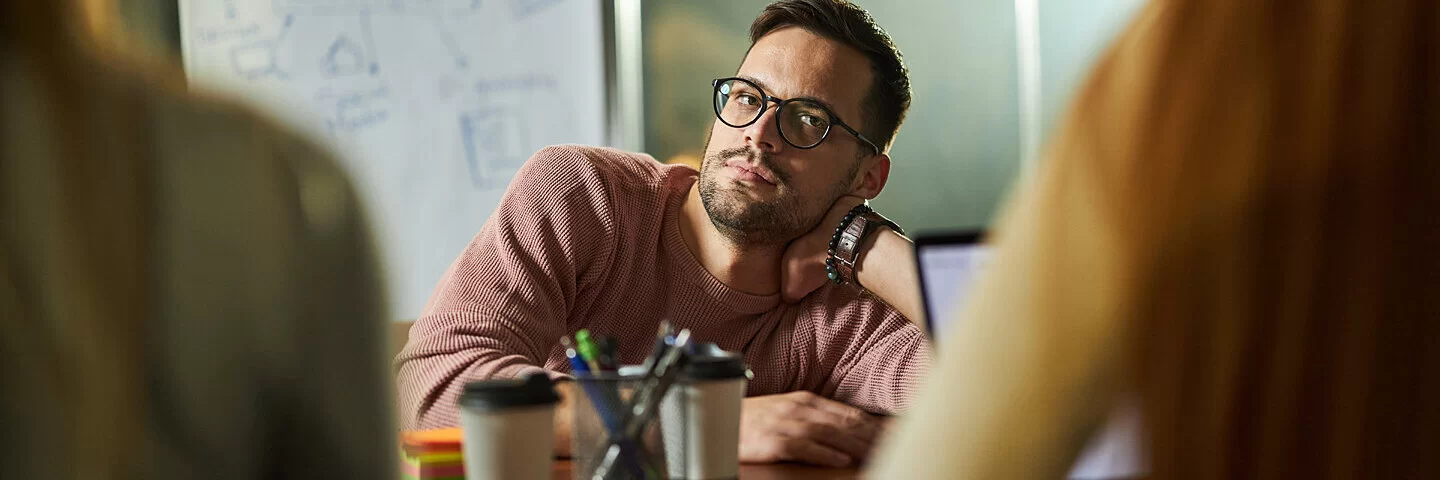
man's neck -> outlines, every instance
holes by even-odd
[[[785,246],[771,247],[752,247],[740,246],[720,232],[712,222],[700,197],[697,181],[690,189],[681,212],[680,229],[687,247],[705,269],[727,286],[746,293],[757,295],[777,294],[779,290],[779,267]]]

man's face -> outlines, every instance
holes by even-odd
[[[700,197],[710,218],[720,231],[743,245],[781,245],[812,230],[838,198],[852,189],[863,158],[875,154],[868,146],[836,125],[821,144],[811,149],[799,149],[784,141],[777,127],[777,103],[770,102],[762,116],[748,127],[734,128],[716,120],[712,128],[699,178]],[[871,81],[869,61],[857,50],[793,26],[770,32],[754,44],[736,76],[752,81],[768,95],[783,99],[808,98],[827,106],[835,116],[857,130],[863,128],[860,107]]]

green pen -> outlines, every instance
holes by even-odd
[[[577,351],[581,357],[590,367],[592,372],[598,373],[602,371],[597,360],[598,356],[598,351],[591,339],[590,332],[586,329],[581,329],[574,334],[577,345]]]

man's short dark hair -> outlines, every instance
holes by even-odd
[[[872,84],[861,105],[863,124],[858,129],[884,149],[888,148],[903,121],[911,101],[909,74],[901,53],[890,37],[865,10],[844,0],[779,0],[767,6],[751,25],[750,34],[752,45],[765,35],[782,28],[794,26],[852,47],[863,53],[871,62]]]

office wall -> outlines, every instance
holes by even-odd
[[[890,33],[905,55],[912,72],[913,106],[892,150],[892,180],[874,205],[912,231],[985,226],[1019,171],[1019,102],[1015,10],[1011,0],[943,0],[907,2],[881,1],[861,2]]]
[[[1069,103],[1071,96],[1085,78],[1091,66],[1124,28],[1142,4],[1143,0],[1039,0],[1039,45],[1041,64],[1040,86],[1042,115],[1041,126],[1046,137],[1052,132]]]

